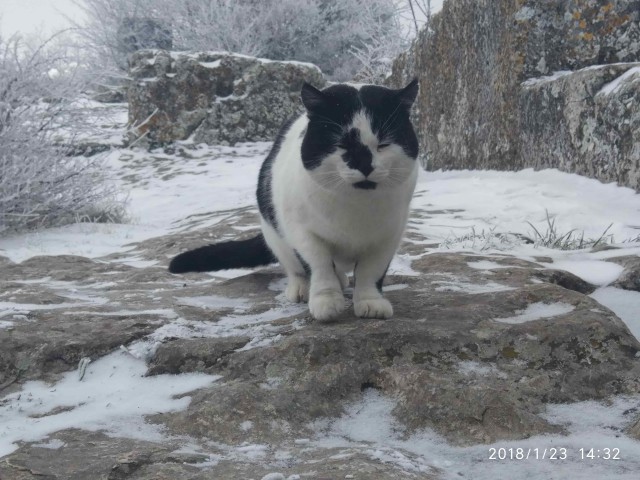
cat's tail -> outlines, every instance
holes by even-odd
[[[261,233],[259,236],[244,240],[234,241],[229,241],[202,247],[180,254],[171,260],[169,267],[171,273],[201,272],[261,266],[277,262],[276,258],[269,249]]]

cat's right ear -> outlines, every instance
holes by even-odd
[[[419,87],[418,79],[414,78],[407,86],[399,90],[397,94],[399,98],[401,104],[405,106],[409,110],[411,108],[417,96]]]
[[[302,102],[308,112],[316,111],[325,103],[326,99],[322,91],[317,89],[308,83],[304,82],[301,92],[301,96]]]

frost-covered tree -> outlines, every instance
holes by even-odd
[[[69,51],[58,43],[59,35],[44,42],[33,44],[22,41],[18,35],[4,40],[0,35],[0,234],[21,229],[65,224],[84,216],[103,220],[110,215],[121,215],[120,207],[115,200],[115,193],[106,181],[102,161],[97,157],[77,157],[70,155],[70,147],[62,145],[55,137],[61,128],[74,129],[66,113],[70,102],[77,97],[82,85],[74,59],[69,57]]]
[[[295,60],[315,63],[329,76],[338,80],[351,79],[357,72],[363,78],[375,63],[375,71],[405,45],[398,19],[398,8],[395,0],[76,0],[86,10],[88,22],[82,29],[82,35],[99,57],[121,67],[125,64],[121,36],[123,25],[155,23],[160,31],[170,32],[173,48],[177,50],[224,50],[278,60]],[[372,64],[363,66],[363,60]]]

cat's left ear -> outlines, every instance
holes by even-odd
[[[418,79],[414,78],[407,86],[402,89],[397,91],[397,95],[400,101],[401,105],[405,106],[408,110],[411,108],[417,96],[419,88]]]
[[[304,81],[301,92],[301,97],[304,107],[310,112],[316,111],[320,106],[324,105],[326,99],[322,91],[317,89],[308,83]]]

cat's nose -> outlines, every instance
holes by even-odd
[[[364,163],[359,166],[358,169],[360,171],[363,173],[366,178],[374,169],[370,163]]]

